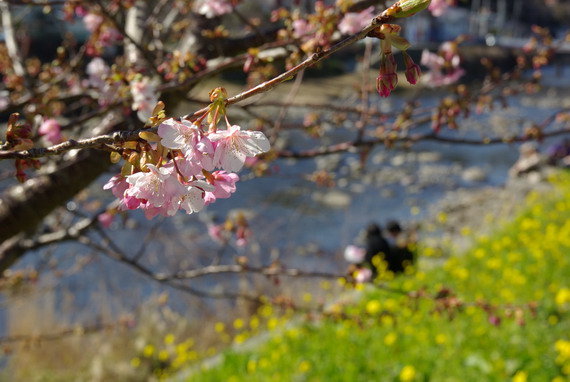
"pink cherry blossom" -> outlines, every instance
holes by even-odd
[[[209,135],[210,140],[217,143],[214,156],[214,166],[223,168],[226,171],[233,172],[237,172],[243,167],[246,157],[253,157],[259,154],[269,151],[270,147],[269,141],[263,133],[258,131],[241,131],[240,126],[234,125],[225,130],[219,130],[215,133]]]
[[[158,135],[162,138],[161,143],[163,146],[174,150],[180,150],[186,158],[188,162],[182,164],[183,170],[181,169],[184,176],[193,176],[201,172],[202,167],[207,171],[211,171],[215,168],[214,161],[214,157],[215,149],[214,145],[207,136],[204,136],[200,128],[196,125],[186,120],[179,122],[171,118],[162,122],[158,130]]]
[[[187,187],[186,192],[181,196],[180,203],[180,207],[185,210],[187,214],[191,214],[195,212],[199,212],[205,205],[204,195],[206,191],[211,192],[215,188],[204,181],[198,180],[189,183]]]
[[[344,253],[344,257],[347,262],[354,264],[358,264],[363,262],[364,260],[366,251],[362,248],[352,245],[348,245],[345,249]]]
[[[111,189],[113,195],[119,199],[123,199],[125,191],[129,188],[129,183],[125,180],[127,179],[120,174],[117,174],[110,179],[103,187],[104,191],[105,190]]]
[[[359,32],[371,22],[371,20],[374,16],[374,7],[372,6],[358,13],[346,13],[341,21],[338,26],[339,31],[343,34],[355,34]]]
[[[239,180],[239,175],[232,173],[227,173],[224,171],[215,171],[212,175],[207,181],[216,188],[211,192],[206,192],[205,198],[206,202],[206,205],[213,203],[217,198],[228,198],[236,191],[236,187],[235,183]]]
[[[59,144],[62,140],[61,132],[61,128],[57,120],[53,119],[48,119],[43,121],[43,122],[39,128],[38,133],[43,136],[44,136],[46,140],[53,144]]]
[[[125,191],[125,195],[137,198],[141,203],[139,208],[147,209],[159,208],[159,213],[167,216],[171,216],[175,214],[179,207],[180,199],[186,192],[186,188],[178,181],[172,170],[164,167],[158,168],[151,164],[147,164],[148,172],[141,172],[130,175],[125,178],[131,186]]]
[[[234,10],[229,0],[199,0],[196,5],[197,13],[203,15],[207,18],[212,18],[217,16],[221,16],[225,14],[230,13]]]

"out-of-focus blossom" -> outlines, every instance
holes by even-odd
[[[364,283],[370,281],[372,277],[372,271],[368,268],[360,268],[355,271],[355,273],[354,277],[356,282],[359,283]]]
[[[223,225],[211,224],[209,225],[208,226],[208,233],[211,239],[219,243],[225,243],[227,239],[223,236],[224,229]]]
[[[83,20],[85,27],[89,32],[93,33],[100,27],[103,22],[103,17],[94,13],[87,13],[83,19]]]
[[[196,4],[196,9],[199,14],[203,15],[207,18],[211,18],[224,15],[233,11],[233,7],[229,0],[199,0]]]
[[[347,262],[354,264],[358,264],[363,262],[364,260],[366,251],[362,248],[352,245],[348,245],[345,249],[344,253],[344,257]]]
[[[431,0],[431,2],[428,8],[428,9],[432,14],[435,17],[439,17],[443,15],[452,4],[453,2],[449,0]]]
[[[98,89],[102,89],[105,85],[105,79],[109,76],[110,70],[109,66],[105,62],[101,57],[97,57],[92,59],[86,67],[86,71],[89,77],[89,82],[91,86]]]
[[[303,19],[298,19],[293,21],[292,25],[293,29],[293,37],[300,39],[305,39],[309,36],[312,31],[312,28],[308,21]]]
[[[105,228],[110,228],[114,218],[114,217],[115,216],[107,211],[103,213],[98,215],[97,218],[100,224]]]
[[[57,120],[53,119],[48,119],[43,121],[43,122],[39,128],[38,133],[43,136],[44,136],[46,140],[53,144],[59,144],[62,140],[61,132],[61,128]]]
[[[374,7],[372,6],[358,13],[346,13],[341,21],[338,26],[339,31],[343,34],[355,34],[359,32],[371,22],[371,20],[374,16]]]
[[[99,36],[99,41],[103,47],[109,46],[121,40],[123,36],[122,35],[117,29],[110,27],[105,27],[101,32]]]
[[[9,93],[6,91],[1,91],[0,94],[0,111],[6,109],[8,106],[10,101],[9,98]]]
[[[152,116],[152,112],[158,101],[157,85],[148,77],[141,77],[131,82],[130,87],[132,98],[133,98],[132,109],[137,111],[137,115],[140,121],[145,122]]]
[[[461,59],[455,50],[450,48],[452,45],[443,44],[439,54],[433,53],[426,50],[422,51],[421,64],[429,68],[429,72],[424,77],[424,81],[428,86],[433,87],[443,86],[452,84],[458,81],[466,72],[460,66]]]

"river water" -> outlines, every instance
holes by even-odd
[[[507,178],[507,172],[518,156],[518,145],[502,145],[474,146],[421,142],[407,148],[388,148],[377,146],[371,152],[364,168],[360,169],[358,153],[346,153],[306,160],[281,159],[272,164],[272,175],[238,182],[238,191],[229,199],[218,201],[201,213],[189,216],[180,214],[173,218],[148,221],[136,211],[124,219],[117,219],[109,233],[117,245],[130,255],[136,254],[151,229],[153,235],[147,246],[143,262],[157,270],[170,271],[208,265],[221,253],[220,246],[208,238],[205,220],[222,219],[241,210],[248,218],[253,235],[248,246],[241,248],[232,244],[221,256],[221,263],[233,263],[236,255],[246,256],[252,264],[266,265],[277,259],[286,266],[321,271],[342,272],[346,266],[342,258],[342,248],[356,242],[360,231],[371,221],[383,223],[392,218],[407,222],[424,218],[431,207],[450,190],[502,185]],[[196,300],[148,279],[125,266],[98,254],[83,246],[71,243],[30,254],[20,266],[24,268],[37,263],[41,259],[63,273],[54,272],[42,279],[32,295],[5,295],[2,300],[4,332],[10,327],[11,333],[24,332],[31,325],[17,321],[24,313],[37,317],[47,311],[65,316],[65,322],[92,322],[94,317],[110,317],[127,312],[135,312],[139,304],[153,295],[166,291],[171,295],[169,303],[187,317],[202,315],[201,309],[211,309],[213,304],[196,305]],[[475,115],[460,123],[461,129],[457,132],[444,129],[441,134],[447,136],[473,138],[519,132],[532,123],[540,123],[558,109],[570,106],[569,76],[558,76],[552,69],[545,72],[545,87],[536,94],[519,96],[510,100],[507,108],[497,107],[491,114]],[[427,90],[421,93],[403,92],[382,101],[374,95],[371,100],[387,112],[396,110],[413,95],[425,107],[436,104],[442,95],[439,91]],[[224,275],[207,277],[191,282],[192,287],[210,291],[234,291],[239,284],[234,277]],[[311,147],[317,142],[299,131],[287,131],[281,143],[294,151]],[[352,139],[355,133],[351,128],[329,124],[325,129],[325,142],[334,143]],[[325,188],[305,179],[305,175],[319,169],[334,170],[336,187]],[[92,188],[94,199],[110,197],[99,189],[104,178]],[[293,109],[290,113],[293,119],[302,120],[306,111]],[[353,102],[352,98],[339,96],[330,99],[341,104]],[[79,263],[83,267],[76,272],[67,272]],[[43,324],[36,321],[34,328],[41,332]],[[539,146],[545,149],[552,141],[547,141]],[[44,327],[48,329],[53,322],[46,320]],[[258,285],[250,279],[249,288]],[[240,175],[249,178],[247,171]]]

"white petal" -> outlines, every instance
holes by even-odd
[[[249,133],[241,139],[243,150],[246,154],[248,156],[252,157],[267,151],[270,149],[270,144],[268,140],[263,133],[259,132],[244,132],[242,133]]]
[[[184,199],[181,204],[181,207],[189,214],[200,211],[204,206],[205,202],[202,196],[202,191],[196,188],[190,187],[187,194],[184,197]]]
[[[229,172],[236,172],[240,171],[244,164],[247,154],[241,151],[240,151],[235,147],[230,147],[224,154],[221,158],[221,164],[223,169]]]
[[[199,180],[191,182],[189,184],[194,187],[198,187],[203,190],[206,191],[213,192],[215,189],[216,188],[212,185],[202,180]]]
[[[250,133],[250,135],[251,139],[261,148],[262,152],[266,152],[270,150],[270,143],[268,139],[264,134],[263,132],[257,131],[253,131],[248,133]]]

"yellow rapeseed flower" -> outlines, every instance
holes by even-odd
[[[165,361],[169,359],[169,355],[168,351],[164,350],[161,350],[158,354],[158,359],[161,361]]]
[[[218,333],[220,333],[224,331],[225,329],[225,324],[222,322],[217,322],[214,327],[215,331]]]
[[[445,334],[439,333],[441,334],[437,334],[435,338],[435,342],[440,345],[445,344],[443,343],[447,342],[447,336]]]
[[[167,345],[174,343],[175,337],[173,334],[167,334],[164,339],[164,343]]]
[[[239,330],[240,329],[244,327],[244,321],[242,319],[238,318],[234,320],[233,324],[234,328]]]
[[[130,360],[132,361],[130,362],[132,367],[135,368],[139,367],[141,364],[141,359],[137,357],[134,358]]]
[[[310,370],[311,366],[309,362],[307,361],[303,361],[299,364],[298,369],[298,371],[301,373],[305,373]]]
[[[410,365],[405,365],[402,369],[399,376],[401,382],[410,382],[414,380],[416,375],[416,371],[414,367]]]
[[[253,373],[255,372],[257,367],[257,363],[255,360],[251,359],[249,360],[248,361],[246,367],[248,373]]]
[[[143,349],[143,354],[145,357],[149,357],[153,355],[154,351],[154,346],[150,344],[147,344]]]
[[[527,372],[523,371],[519,371],[513,376],[512,381],[513,382],[526,382],[528,377]]]
[[[254,330],[258,328],[260,324],[260,321],[258,317],[254,315],[250,320],[249,325],[252,330]]]
[[[559,305],[563,305],[570,301],[570,289],[566,288],[561,288],[557,293],[555,299],[556,304]]]
[[[386,346],[390,346],[394,344],[396,342],[397,338],[397,334],[393,332],[391,332],[387,334],[384,339],[384,343]]]
[[[377,300],[370,300],[366,305],[366,310],[368,314],[373,315],[379,313],[381,309],[381,303]]]

